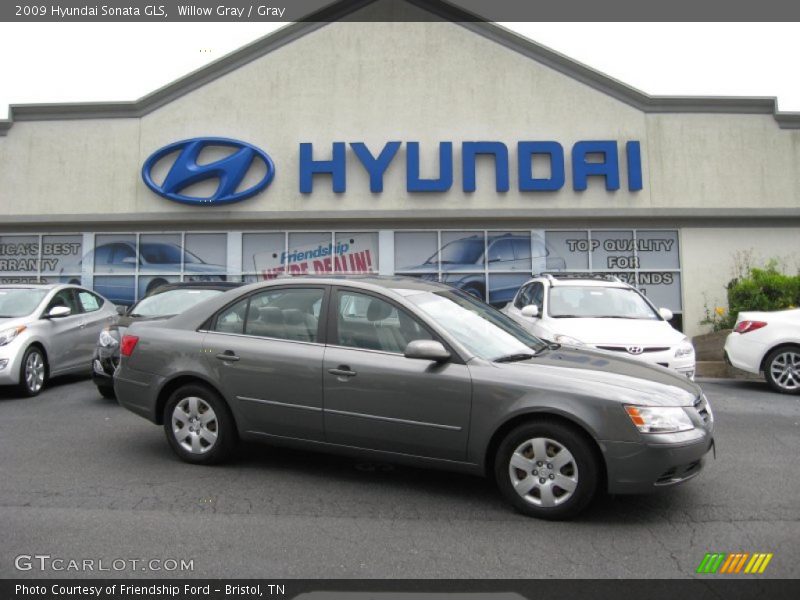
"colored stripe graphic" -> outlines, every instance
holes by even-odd
[[[737,574],[741,573],[744,566],[744,574],[762,574],[773,557],[773,553],[740,553],[706,553],[696,571],[697,573],[712,574]]]
[[[707,553],[696,571],[698,573],[716,573],[726,556],[726,553]]]

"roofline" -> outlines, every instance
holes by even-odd
[[[700,113],[773,115],[781,129],[800,129],[800,112],[780,112],[776,97],[718,96],[651,96],[592,68],[496,24],[477,20],[476,15],[441,0],[404,0],[442,19],[453,22],[483,37],[521,54],[645,113]],[[168,103],[326,25],[330,22],[340,21],[376,0],[341,0],[301,21],[283,27],[134,101],[109,102],[20,104],[9,105],[8,119],[0,120],[0,136],[5,136],[16,121],[32,121],[125,118],[140,118]]]

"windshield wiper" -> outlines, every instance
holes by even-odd
[[[535,357],[537,353],[517,353],[515,354],[511,354],[499,357],[492,362],[501,363],[515,362],[529,359]]]

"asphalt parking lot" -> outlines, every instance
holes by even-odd
[[[760,382],[705,381],[703,385],[716,413],[718,454],[700,477],[685,485],[654,496],[604,497],[577,521],[566,523],[543,522],[519,516],[510,510],[486,480],[462,475],[359,462],[351,459],[258,446],[243,446],[237,461],[221,467],[196,467],[181,463],[168,448],[161,429],[101,398],[87,379],[61,379],[35,399],[19,399],[0,389],[0,577],[116,576],[133,577],[415,578],[691,577],[706,552],[774,552],[774,557],[763,577],[799,577],[800,568],[800,398],[773,394]],[[15,556],[44,554],[68,560],[142,560],[193,560],[193,571],[156,572],[129,566],[118,572],[17,571]]]

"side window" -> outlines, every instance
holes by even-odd
[[[99,297],[92,293],[81,289],[78,293],[79,301],[83,311],[87,313],[96,311],[100,309],[102,302]]]
[[[247,309],[249,298],[246,298],[224,309],[217,316],[212,330],[217,332],[243,334],[244,330],[245,317],[247,313]]]
[[[544,285],[540,282],[536,282],[532,284],[531,292],[531,296],[529,304],[535,304],[539,309],[541,315],[543,309],[544,289]]]
[[[318,313],[324,293],[322,288],[283,288],[260,292],[250,297],[244,334],[249,335],[297,341],[317,342],[319,318],[315,314],[315,306]]]
[[[95,264],[100,265],[105,265],[111,263],[112,246],[109,244],[105,244],[98,247],[95,252]]]
[[[516,238],[513,240],[513,244],[516,260],[531,259],[531,241],[526,238]]]
[[[531,304],[531,296],[532,288],[533,284],[528,284],[523,286],[518,294],[514,304],[515,308],[521,309],[525,306]]]
[[[405,311],[377,297],[355,292],[339,291],[337,299],[337,338],[334,343],[341,346],[375,350],[402,354],[410,341],[417,340],[429,340],[433,339],[429,332],[415,319]]]
[[[491,245],[488,256],[489,262],[502,262],[515,260],[512,242],[510,239],[504,239],[498,241]]]
[[[134,262],[130,264],[135,264],[135,257],[136,257],[134,249],[125,244],[115,244],[113,248],[113,255],[111,261],[115,265],[127,264],[124,259],[134,259]]]
[[[68,307],[73,315],[81,312],[76,301],[76,299],[72,289],[63,289],[56,294],[51,300],[46,310],[48,312],[56,307]]]

